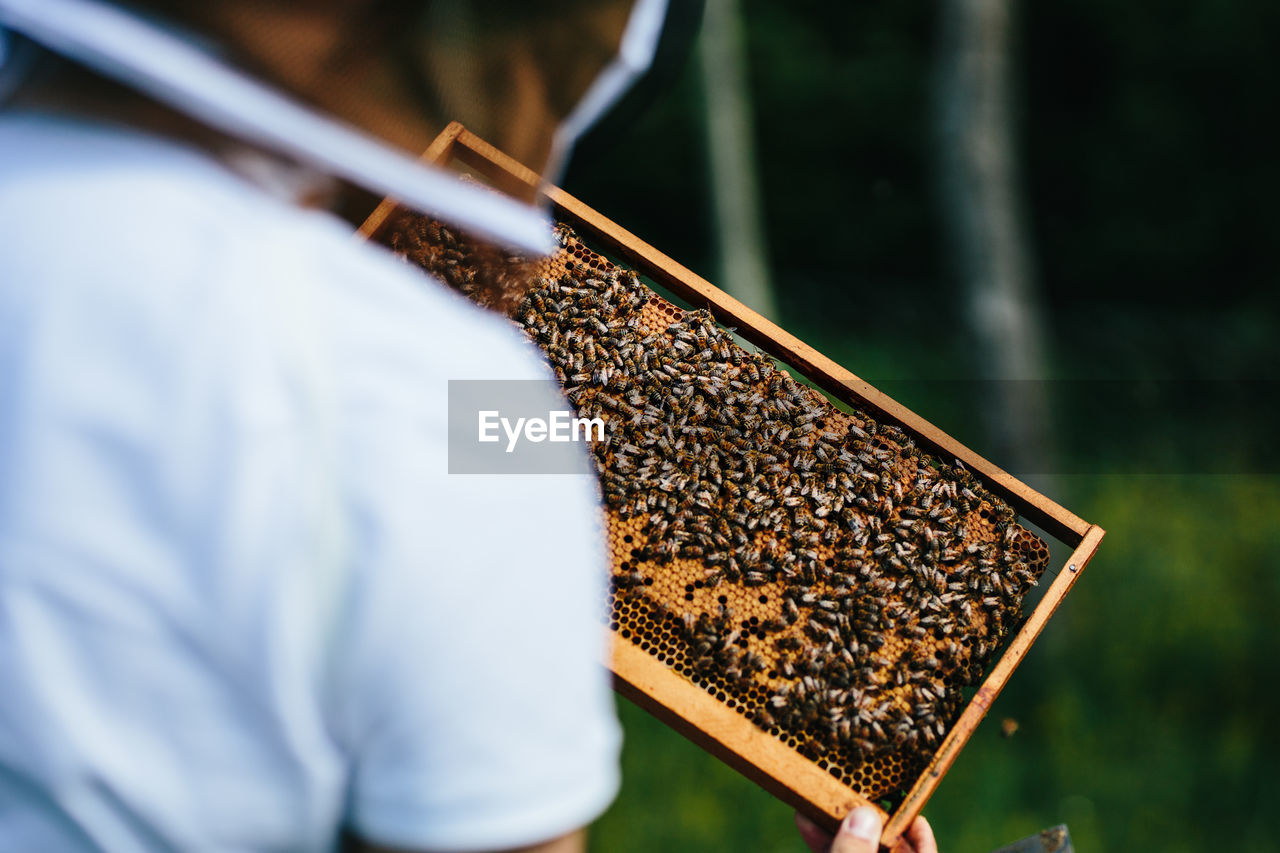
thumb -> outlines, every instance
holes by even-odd
[[[841,824],[833,840],[829,853],[877,853],[883,824],[881,816],[873,807],[861,806],[851,811]]]

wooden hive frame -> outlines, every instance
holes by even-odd
[[[887,849],[897,846],[1016,668],[1098,548],[1105,532],[1024,484],[894,400],[561,189],[542,182],[538,175],[454,122],[426,150],[423,159],[445,166],[455,161],[474,170],[496,186],[528,195],[531,188],[549,200],[557,217],[697,309],[706,307],[718,322],[793,369],[838,400],[902,428],[924,448],[944,458],[958,458],[991,491],[1009,503],[1022,516],[1074,550],[1008,644],[895,811],[887,817],[882,843]],[[610,666],[618,691],[828,830],[832,830],[853,806],[873,804],[829,773],[633,643],[614,633]],[[358,231],[362,238],[377,239],[399,205],[389,198],[377,207]]]

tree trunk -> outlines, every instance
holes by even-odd
[[[698,52],[705,103],[706,134],[714,224],[717,237],[721,288],[771,320],[777,317],[761,217],[752,124],[751,100],[746,71],[744,41],[738,0],[707,0]]]
[[[1046,351],[1047,331],[1038,302],[1019,187],[1010,75],[1013,36],[1010,0],[944,0],[937,64],[935,113],[944,226],[961,284],[976,346],[980,375],[989,391],[987,405],[992,417],[993,458],[1016,473],[1032,477],[1045,489],[1051,448]]]

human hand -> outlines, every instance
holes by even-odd
[[[864,806],[852,810],[842,823],[834,837],[825,832],[804,816],[797,812],[795,818],[796,824],[802,838],[814,853],[877,853],[883,824],[880,814],[873,808]],[[922,815],[915,819],[900,843],[894,849],[895,853],[939,853],[931,827]]]

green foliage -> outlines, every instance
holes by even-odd
[[[1280,792],[1267,765],[1280,749],[1273,723],[1277,692],[1274,681],[1280,641],[1273,627],[1279,611],[1280,481],[1273,477],[1116,475],[1068,481],[1066,503],[1109,527],[1104,545],[992,711],[993,719],[1011,715],[1022,724],[1014,738],[1003,740],[990,720],[981,728],[928,808],[946,850],[984,851],[1058,821],[1067,822],[1080,850],[1208,850],[1231,838],[1233,850],[1274,850],[1274,831],[1265,822]]]

